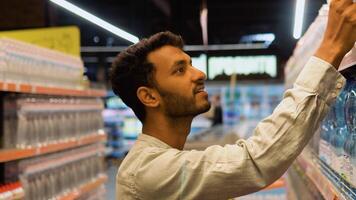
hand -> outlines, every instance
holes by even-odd
[[[353,46],[356,41],[356,3],[353,3],[352,0],[333,0],[331,3],[328,16],[328,21],[326,31],[325,31],[323,40],[318,50],[316,51],[315,56],[320,58],[328,62],[338,69],[341,61],[344,56]]]

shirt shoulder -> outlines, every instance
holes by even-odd
[[[126,156],[120,165],[116,177],[116,191],[117,199],[141,199],[139,196],[140,192],[138,191],[137,184],[137,180],[136,175],[141,165],[143,160],[145,160],[145,155],[150,154],[150,152],[154,151],[155,147],[151,147],[139,141],[137,141]]]
[[[130,181],[130,179],[134,178],[140,167],[151,160],[153,160],[165,152],[169,149],[157,146],[158,145],[153,145],[145,141],[137,140],[135,144],[133,146],[120,165],[116,178],[118,183],[122,182],[123,181]]]

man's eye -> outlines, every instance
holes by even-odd
[[[183,73],[184,72],[184,68],[182,67],[179,68],[175,71],[178,73]]]

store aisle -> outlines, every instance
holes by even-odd
[[[107,182],[105,183],[106,195],[106,199],[109,200],[115,200],[115,185],[117,169],[121,162],[121,160],[108,160],[106,174],[108,178]]]

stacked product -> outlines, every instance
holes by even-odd
[[[290,174],[294,173],[295,169],[300,168],[300,172],[309,179],[304,180],[308,184],[313,183],[318,189],[319,195],[326,199],[334,198],[335,199],[356,199],[356,135],[356,113],[355,109],[356,97],[356,72],[355,68],[356,60],[356,56],[352,57],[356,52],[356,43],[355,46],[344,58],[339,67],[339,71],[344,75],[347,80],[346,85],[330,109],[319,130],[314,137],[302,154],[297,158],[296,167],[292,167]],[[300,72],[308,60],[314,53],[318,47],[323,37],[327,21],[328,9],[328,5],[323,5],[316,19],[308,29],[304,36],[299,40],[291,58],[289,59],[285,68],[286,84],[286,89],[291,88]],[[300,193],[301,189],[294,188],[296,194]],[[291,182],[293,182],[293,176],[290,176]],[[312,195],[316,195],[311,192]]]
[[[83,63],[80,58],[69,55],[56,51],[44,48],[12,39],[2,38],[0,41],[0,81],[4,82],[19,83],[34,85],[39,85],[49,87],[57,87],[75,89],[82,89],[81,81],[83,80]]]
[[[86,90],[82,89],[83,65],[81,59],[55,51],[9,39],[0,39],[0,105],[0,181],[5,187],[0,187],[0,199],[30,199],[34,200],[47,199],[93,199],[103,199],[105,191],[103,187],[106,177],[103,173],[103,156],[104,148],[102,141],[106,138],[102,131],[104,127],[102,113],[104,106],[101,98],[106,92],[102,90]],[[22,187],[14,188],[12,183],[20,183]],[[18,198],[19,190],[22,190],[22,196]]]
[[[321,134],[321,138],[319,146],[319,158],[328,165],[355,189],[356,189],[356,121],[356,79],[347,81],[347,83],[342,93],[340,94],[328,115],[322,125]]]
[[[65,140],[75,140],[87,135],[98,133],[98,130],[103,129],[103,120],[101,114],[104,106],[101,100],[96,98],[63,97],[47,96],[23,95],[11,94],[4,97],[4,125],[3,142],[2,146],[5,148],[21,148],[41,146],[50,144]]]
[[[20,174],[21,172],[20,178],[24,188],[26,199],[38,200],[39,199],[49,199],[60,196],[65,196],[82,185],[99,178],[103,171],[102,160],[103,158],[102,153],[104,149],[103,145],[96,144],[51,155],[32,159],[19,162]]]

